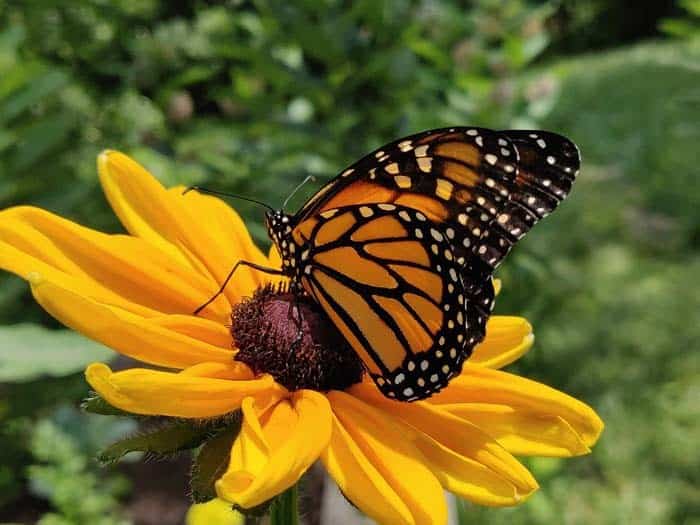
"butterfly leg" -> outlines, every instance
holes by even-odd
[[[247,261],[242,260],[237,262],[227,276],[217,292],[206,302],[197,308],[193,313],[193,315],[197,315],[205,308],[214,301],[217,297],[223,293],[228,283],[236,271],[241,266],[245,266],[270,274],[277,275],[281,275],[283,274],[282,270],[266,267]]]
[[[296,349],[300,344],[303,338],[303,325],[301,313],[296,294],[294,297],[294,301],[289,303],[288,315],[288,319],[292,321],[296,324],[297,331],[295,339],[292,342],[289,347],[287,359],[288,365],[292,360],[293,356]],[[296,318],[294,315],[294,311],[296,308]]]

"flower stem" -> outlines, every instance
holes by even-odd
[[[298,525],[298,486],[295,484],[278,497],[271,509],[270,520],[271,525]]]

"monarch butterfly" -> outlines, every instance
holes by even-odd
[[[492,274],[513,245],[567,196],[580,167],[578,147],[565,137],[546,131],[497,131],[475,127],[455,127],[428,131],[396,140],[363,157],[327,183],[294,215],[272,210],[266,214],[266,228],[282,259],[282,273],[289,277],[294,292],[308,296],[320,306],[364,363],[365,368],[384,395],[404,402],[425,398],[445,387],[483,337],[494,302]]]

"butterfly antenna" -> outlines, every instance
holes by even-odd
[[[214,195],[235,198],[246,201],[254,203],[264,207],[272,212],[276,211],[271,206],[261,201],[251,198],[242,196],[235,194],[214,190],[209,189],[198,186],[190,186],[183,191],[182,195],[184,195],[191,191],[195,190],[199,192]]]
[[[282,206],[283,211],[284,210],[291,199],[307,182],[311,181],[315,181],[316,179],[314,175],[308,175],[289,195],[285,200]]]

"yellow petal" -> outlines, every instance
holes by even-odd
[[[165,191],[161,184],[148,172],[131,158],[117,151],[105,150],[98,156],[97,166],[100,179],[106,198],[126,229],[133,235],[146,240],[174,258],[199,269],[197,264],[181,250],[177,242],[171,242],[167,235],[174,225],[170,223],[173,210]],[[146,206],[149,199],[154,206]]]
[[[53,316],[65,325],[123,354],[144,362],[166,367],[181,368],[207,361],[227,363],[232,360],[234,352],[179,333],[150,322],[150,320],[108,303],[88,298],[39,277],[34,277],[32,291],[37,301]]]
[[[270,247],[268,256],[269,264],[276,268],[281,268],[282,264],[281,256],[280,256],[279,252],[273,243]]]
[[[494,292],[497,297],[500,293],[502,288],[502,280],[497,278],[493,278],[493,282]]]
[[[504,405],[480,403],[457,403],[453,405],[439,405],[442,409],[469,422],[474,424],[486,432],[508,451],[516,455],[548,456],[557,457],[570,457],[589,453],[590,449],[569,423],[559,415],[542,414],[529,410]]]
[[[499,506],[517,504],[539,487],[531,474],[509,453],[487,434],[474,425],[464,420],[425,402],[403,403],[387,399],[370,383],[352,386],[350,392],[368,403],[385,411],[388,417],[394,417],[408,424],[416,430],[415,443],[426,459],[427,463],[446,489],[479,504]]]
[[[122,303],[136,303],[130,309],[136,311],[150,310],[165,313],[191,313],[215,292],[216,287],[187,266],[168,256],[143,240],[123,235],[108,235],[83,227],[38,208],[16,207],[0,212],[0,241],[12,246],[11,250],[4,250],[0,256],[0,266],[25,278],[30,272],[39,272],[57,283],[64,279],[80,281],[84,288],[94,288],[93,294],[112,295]],[[231,308],[218,302],[210,314],[221,320],[225,319]]]
[[[119,307],[127,311],[141,315],[149,316],[159,314],[157,312],[127,300],[104,288],[94,284],[81,277],[77,278],[66,274],[45,263],[27,255],[10,244],[0,241],[0,268],[10,271],[31,282],[48,280],[56,282],[82,296],[96,299]]]
[[[424,454],[427,463],[445,489],[462,498],[479,505],[490,506],[512,506],[522,502],[538,488],[535,483],[526,491],[515,487],[513,483],[485,465],[458,453],[427,435],[422,433],[416,441],[417,448]]]
[[[149,322],[180,334],[224,349],[231,350],[233,343],[233,339],[229,328],[224,324],[197,316],[189,315],[168,315],[164,316],[149,317]]]
[[[425,463],[426,459],[414,444],[415,434],[406,426],[389,414],[376,408],[345,392],[331,391],[328,396],[336,416],[363,453],[408,508],[415,524],[444,524],[447,520],[447,507],[442,488],[438,480]],[[372,509],[376,514],[379,509]]]
[[[214,220],[218,225],[223,219],[220,207],[213,210],[202,204],[198,197],[184,196],[179,192],[169,192],[140,165],[126,155],[113,151],[105,151],[98,157],[98,168],[104,191],[112,207],[128,231],[138,237],[145,239],[171,254],[179,252],[181,258],[214,283],[220,285],[237,262],[254,251],[245,241],[247,234],[241,221],[232,220],[231,228],[237,232],[235,237],[242,245],[231,245],[231,236],[222,236],[222,227],[211,228],[207,221]],[[224,293],[231,304],[237,303],[242,297],[251,295],[255,288],[249,272],[243,271],[231,280]],[[232,211],[227,218],[235,217]]]
[[[469,363],[492,368],[501,368],[517,360],[531,348],[534,342],[534,337],[530,323],[525,318],[509,316],[492,316],[487,323],[485,340],[475,347],[473,354],[469,357]]]
[[[274,244],[270,246],[268,257],[268,266],[272,268],[282,268],[282,262],[281,257],[279,253]],[[280,275],[268,275],[267,278],[269,283],[276,285],[283,282],[288,281],[287,277]]]
[[[553,418],[562,418],[578,436],[586,447],[592,447],[599,437],[603,429],[603,422],[591,407],[572,397],[540,383],[515,375],[466,363],[462,375],[453,379],[446,388],[429,399],[429,403],[454,405],[468,403],[494,404],[510,407],[522,415],[528,413],[538,418],[549,418],[549,424]],[[541,451],[546,455],[551,455],[551,437],[565,431],[560,428],[543,437]],[[504,428],[493,430],[496,435],[503,434]],[[523,435],[521,439],[531,439],[536,437]],[[541,453],[536,448],[527,453]],[[542,431],[551,426],[546,424],[541,427]],[[562,442],[563,448],[572,446]]]
[[[190,507],[187,513],[185,521],[186,525],[245,525],[245,517],[240,513],[233,510],[231,504],[217,498],[205,503],[195,504]]]
[[[279,395],[280,391],[270,376],[266,376],[253,380],[233,380],[202,377],[185,373],[173,373],[137,368],[114,372],[105,364],[95,363],[88,366],[85,373],[87,381],[95,391],[113,406],[135,414],[156,415],[190,418],[201,418],[217,416],[229,413],[239,408],[244,398],[257,395],[264,397]]]
[[[333,478],[344,495],[366,515],[379,523],[404,524],[413,524],[414,520],[409,510],[388,482],[363,452],[334,414],[333,419],[333,429],[328,447],[321,453],[321,458],[329,474]]]
[[[265,413],[259,413],[252,400],[246,399],[242,406],[244,417],[242,429],[232,448],[231,460],[228,470],[216,484],[217,494],[222,498],[237,504],[244,508],[250,508],[265,502],[295,484],[319,456],[328,443],[331,431],[331,415],[329,403],[322,394],[309,390],[301,390],[293,393],[289,399],[282,400]]]
[[[185,375],[199,377],[236,380],[251,380],[255,378],[255,375],[248,366],[243,363],[235,361],[228,363],[205,362],[186,368],[178,373]]]
[[[253,241],[241,217],[229,206],[219,198],[209,195],[204,195],[192,190],[183,196],[184,187],[177,187],[168,190],[178,205],[189,209],[210,232],[214,238],[221,246],[222,251],[227,252],[233,249],[240,260],[244,260],[263,266],[270,266],[269,260]],[[268,279],[268,274],[251,268],[241,267],[236,274],[235,279],[241,279],[250,281],[251,290],[264,284]],[[281,266],[273,266],[274,269]]]

